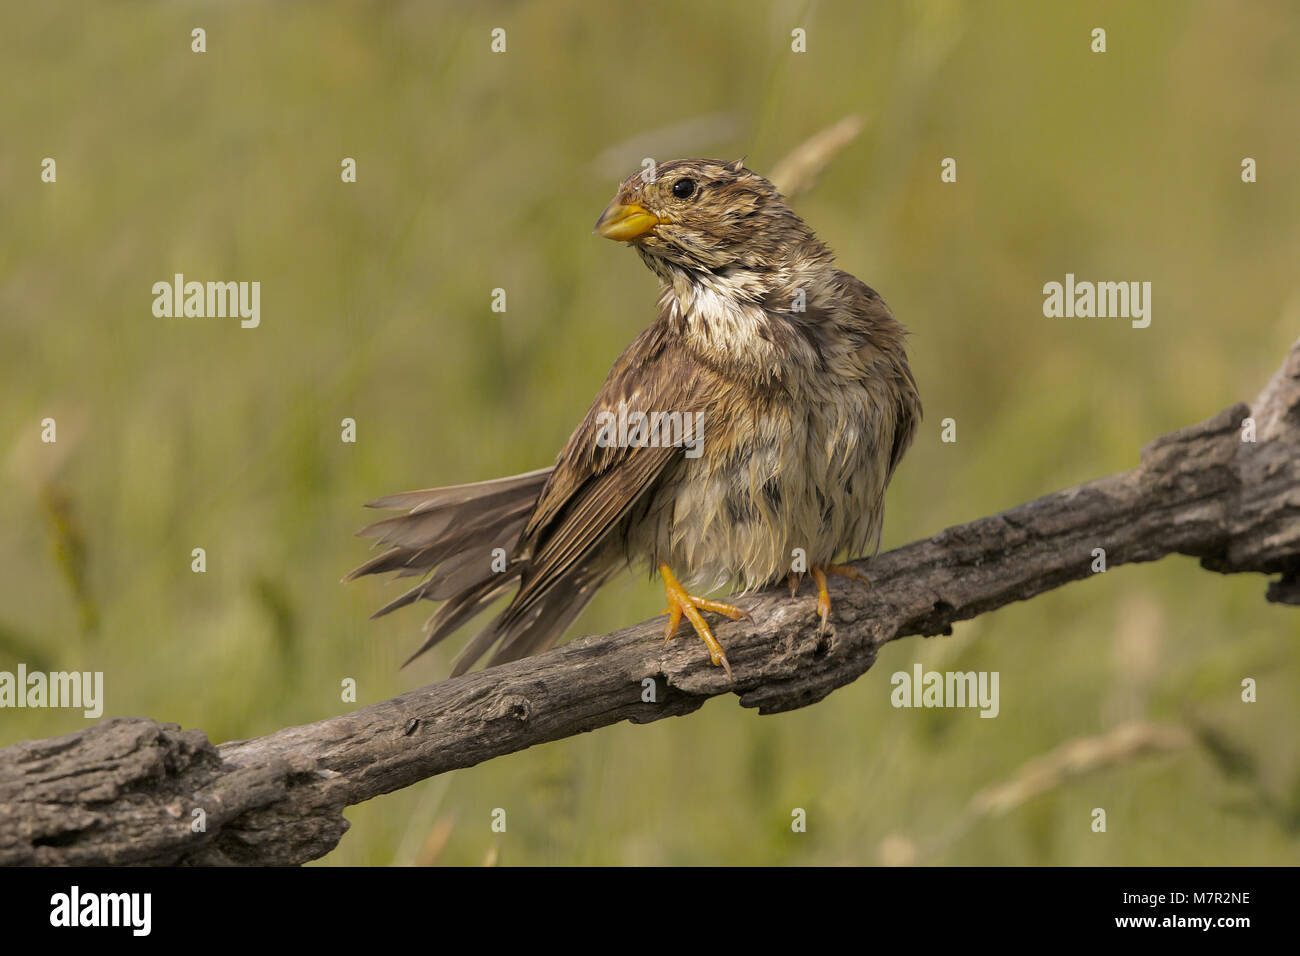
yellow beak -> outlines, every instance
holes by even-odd
[[[630,241],[641,237],[651,232],[660,222],[659,218],[637,203],[623,204],[614,201],[604,210],[593,230],[603,237],[617,241]]]

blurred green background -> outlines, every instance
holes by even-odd
[[[648,156],[741,156],[762,173],[819,130],[853,113],[867,125],[795,207],[907,325],[927,419],[889,494],[885,548],[1135,464],[1143,441],[1255,397],[1299,332],[1300,7],[1291,2],[1005,3],[919,1],[874,3],[8,4],[0,16],[0,179],[6,228],[0,236],[0,523],[0,668],[104,670],[108,715],[145,715],[203,729],[218,742],[341,713],[340,680],[355,677],[362,705],[443,677],[463,636],[402,672],[424,614],[366,617],[398,591],[387,581],[337,582],[370,552],[353,534],[370,516],[360,504],[385,493],[515,473],[550,463],[622,349],[652,317],[656,282],[631,251],[589,234],[619,180]],[[953,637],[894,642],[865,677],[804,712],[762,718],[721,697],[686,719],[608,728],[441,777],[348,811],[354,827],[325,863],[1293,864],[1300,860],[1300,615],[1263,601],[1264,578],[1215,576],[1183,558],[1114,571],[958,626]],[[1156,757],[1118,753],[987,815],[975,794],[1010,782],[1027,761],[1134,720],[1195,727],[1193,742]],[[891,708],[889,675],[918,661],[930,669],[999,671],[1002,714]],[[260,280],[262,327],[244,331],[234,319],[155,319],[150,286],[178,271],[195,280]],[[1152,281],[1153,322],[1044,318],[1042,285],[1069,272],[1083,279]],[[659,613],[660,586],[631,573],[612,582],[576,626],[598,633]],[[85,727],[79,711],[0,711],[0,745]],[[1259,680],[1259,703],[1240,702],[1241,678]],[[941,158],[957,159],[958,183],[940,183]],[[58,444],[39,442],[44,417],[57,418]],[[1108,810],[1107,834],[1090,832],[1091,808]],[[357,159],[358,183],[340,182],[341,158]],[[1256,158],[1260,182],[1242,184],[1240,161]],[[489,52],[491,28],[507,30],[507,53]],[[1108,53],[1090,52],[1092,28],[1107,29]],[[357,419],[358,443],[340,442],[342,418]],[[190,572],[192,548],[207,549],[208,573]],[[508,833],[490,832],[494,807],[508,810]],[[958,442],[938,441],[945,417],[958,420]],[[207,29],[207,53],[190,52],[192,28]],[[45,156],[57,159],[57,184],[39,181]],[[790,831],[794,807],[808,811],[807,833]],[[793,28],[807,30],[807,53],[791,52]],[[509,295],[504,315],[489,308],[496,287]]]

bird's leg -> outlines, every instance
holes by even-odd
[[[690,602],[699,609],[722,614],[733,620],[738,620],[742,618],[753,621],[752,615],[736,606],[694,595],[687,595]],[[669,639],[675,634],[682,615],[681,605],[674,604],[659,613],[670,615],[669,633],[666,635]]]
[[[829,593],[827,587],[826,575],[830,574],[863,582],[869,586],[871,582],[867,576],[856,568],[850,565],[839,565],[832,564],[824,566],[815,566],[811,569],[818,588],[817,610],[821,621],[820,630],[825,631],[831,606]]]
[[[676,633],[683,615],[690,621],[696,633],[704,642],[709,649],[711,662],[716,666],[723,666],[728,678],[732,678],[732,672],[724,651],[699,612],[705,610],[721,614],[735,620],[742,618],[752,619],[748,613],[732,605],[692,595],[680,584],[666,563],[660,563],[659,569],[663,579],[668,606],[669,621],[666,630],[666,641]]]
[[[820,618],[820,626],[819,631],[825,632],[827,621],[831,606],[826,580],[825,572],[819,566],[813,566],[811,570],[817,585],[818,592],[817,605],[817,611]]]
[[[858,581],[870,586],[871,582],[867,575],[852,565],[842,565],[832,564],[824,567],[824,571],[828,574],[847,578]]]
[[[791,598],[795,598],[802,579],[802,573],[792,571],[787,574],[787,584],[789,588]]]

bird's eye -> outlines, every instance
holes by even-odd
[[[678,180],[673,184],[672,189],[673,196],[679,199],[687,199],[694,195],[696,188],[696,184],[694,180],[689,178],[683,178]]]

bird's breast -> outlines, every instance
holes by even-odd
[[[793,567],[825,564],[846,551],[858,556],[873,548],[878,531],[890,439],[882,430],[888,427],[867,389],[856,382],[837,382],[780,396],[751,394],[738,387],[725,391],[701,423],[697,458],[678,457],[643,516],[629,531],[628,545],[634,555],[666,562],[688,586],[708,591],[729,585],[746,589],[761,587],[783,578]]]

